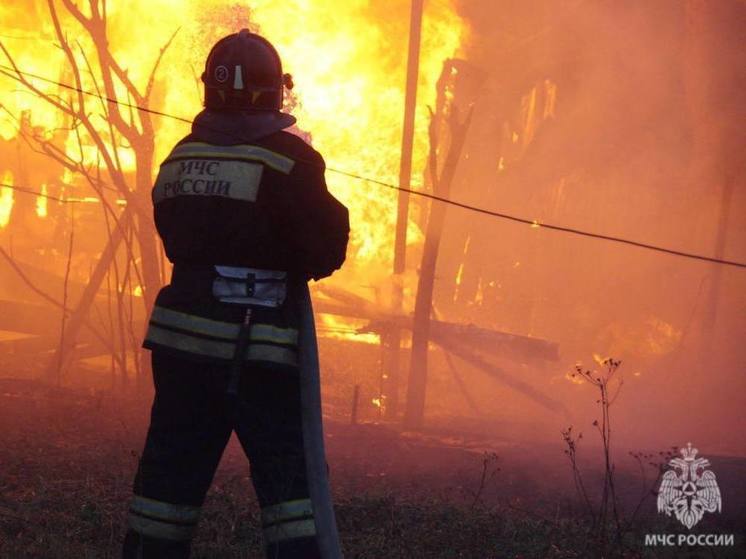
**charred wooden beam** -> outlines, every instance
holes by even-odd
[[[557,361],[559,357],[558,343],[544,339],[488,329],[471,324],[461,324],[431,319],[431,329],[435,335],[456,338],[465,343],[495,354],[506,354],[522,359],[545,361]],[[365,327],[360,329],[360,333],[386,334],[396,329],[413,330],[413,317],[394,313],[389,309],[384,308],[365,298],[338,287],[325,287],[314,290],[323,297],[314,297],[314,306],[318,313],[340,316],[368,321]]]
[[[541,406],[553,412],[569,416],[569,410],[560,402],[548,396],[538,389],[517,377],[518,375],[512,374],[491,363],[457,342],[433,335],[430,339],[446,351],[472,366],[481,370],[510,388],[520,393]]]
[[[559,359],[558,344],[547,340],[481,328],[474,325],[466,325],[446,322],[432,319],[431,324],[431,334],[433,338],[455,340],[466,345],[483,350],[490,353],[507,355],[523,359],[547,361],[555,361]],[[386,332],[395,326],[411,330],[413,326],[412,317],[392,317],[387,319],[372,320],[361,332],[379,333]],[[320,312],[327,312],[324,305],[319,305]],[[328,308],[333,311],[333,306]]]

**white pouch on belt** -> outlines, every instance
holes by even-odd
[[[213,282],[212,294],[220,301],[226,303],[253,305],[275,308],[280,306],[285,300],[287,293],[287,272],[239,267],[216,265],[215,269],[218,275]]]

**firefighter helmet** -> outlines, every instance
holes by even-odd
[[[283,74],[281,60],[276,50],[271,43],[264,38],[243,28],[237,33],[226,36],[215,44],[209,53],[202,79],[205,86],[205,106],[210,109],[253,110],[281,110],[283,101],[283,86],[292,89],[292,77],[288,74]]]

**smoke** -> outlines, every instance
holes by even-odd
[[[454,104],[475,104],[475,117],[452,195],[455,199],[533,219],[734,260],[746,261],[746,230],[740,217],[746,208],[743,161],[746,67],[741,37],[746,9],[740,2],[533,2],[462,2],[461,12],[473,29],[465,55],[468,75],[456,87]],[[719,451],[743,453],[744,390],[742,333],[746,330],[746,277],[742,269],[716,265],[497,220],[449,208],[439,266],[436,305],[449,319],[558,342],[560,360],[539,365],[514,361],[506,364],[512,373],[568,404],[572,421],[590,425],[596,402],[591,387],[572,383],[565,375],[579,361],[598,368],[592,357],[621,359],[625,383],[615,409],[619,419],[617,434],[626,446],[662,448],[692,440]],[[490,412],[503,419],[542,424],[554,431],[568,419],[546,413],[512,391],[469,368],[469,380]],[[537,437],[534,428],[524,436]]]

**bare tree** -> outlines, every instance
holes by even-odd
[[[99,260],[93,270],[86,288],[66,324],[64,335],[49,368],[50,375],[70,361],[78,332],[86,320],[96,295],[123,242],[127,248],[128,268],[131,264],[142,288],[144,304],[149,309],[162,282],[156,240],[148,198],[151,187],[154,149],[154,129],[149,110],[158,67],[176,32],[164,43],[154,63],[144,88],[139,88],[111,52],[107,31],[107,0],[88,0],[85,11],[71,0],[61,0],[61,8],[55,0],[48,0],[48,9],[58,45],[64,55],[64,73],[72,77],[72,94],[67,97],[45,91],[38,87],[16,62],[12,54],[0,40],[0,48],[14,71],[3,72],[68,117],[80,148],[78,155],[72,155],[40,135],[27,138],[47,155],[83,178],[97,194],[115,225]],[[135,159],[134,185],[125,172],[119,152],[122,148],[131,150]],[[111,188],[126,201],[126,208],[120,212],[106,201],[105,188]],[[82,147],[84,143],[91,143],[96,148],[97,162],[86,161]],[[80,27],[74,32],[69,32],[62,26],[61,13],[70,16]],[[94,54],[87,52],[80,40],[72,39],[81,31],[92,42]],[[128,240],[129,233],[134,233],[136,248]],[[84,82],[82,75],[90,75],[90,83]]]

